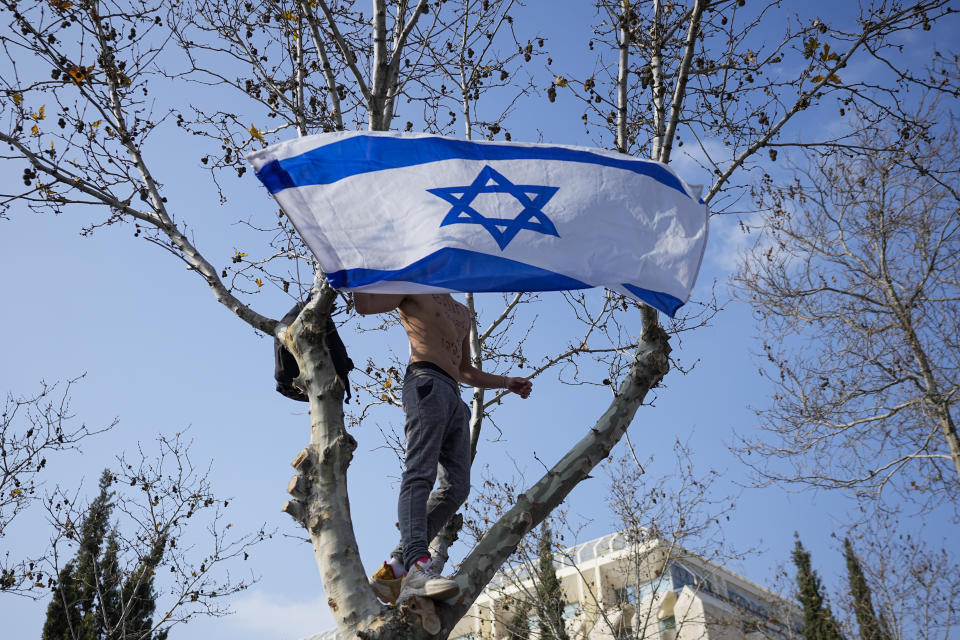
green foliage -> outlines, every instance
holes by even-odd
[[[530,632],[528,620],[531,610],[531,603],[522,600],[514,603],[515,611],[508,624],[509,635],[507,640],[530,640]]]
[[[127,575],[121,566],[117,531],[109,529],[113,507],[112,474],[105,469],[99,482],[100,492],[90,505],[79,531],[73,530],[73,535],[78,536],[78,554],[60,571],[47,612],[42,634],[44,640],[165,640],[167,631],[150,634],[155,609],[154,574],[162,558],[166,539],[159,537],[147,557],[138,559],[134,569]]]
[[[821,581],[817,573],[812,569],[810,553],[806,550],[797,536],[792,554],[792,559],[797,569],[798,599],[803,608],[804,616],[804,629],[803,640],[845,640],[825,598]]]
[[[552,532],[548,524],[544,523],[541,530],[541,535],[538,545],[538,553],[539,563],[538,572],[540,601],[538,605],[540,621],[540,638],[544,640],[569,640],[564,625],[563,615],[565,604],[565,598],[555,570],[552,550],[553,544]]]
[[[865,577],[859,560],[854,551],[849,538],[844,539],[844,553],[848,574],[850,592],[853,599],[853,606],[858,625],[861,640],[893,640],[884,618],[878,619],[872,603],[871,592]]]

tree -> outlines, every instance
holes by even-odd
[[[58,452],[76,450],[85,438],[102,433],[114,427],[117,422],[98,428],[91,428],[84,424],[77,425],[70,409],[70,390],[81,378],[66,381],[62,386],[62,391],[58,391],[59,383],[50,385],[43,383],[36,394],[16,397],[8,393],[0,420],[0,538],[20,513],[36,500],[43,483],[41,475],[48,466],[48,457]],[[28,595],[46,586],[43,570],[38,567],[42,562],[43,558],[23,559],[11,558],[8,550],[0,561],[0,592]]]
[[[765,183],[757,196],[773,213],[763,225],[764,239],[743,263],[736,277],[740,291],[754,306],[761,319],[769,377],[776,387],[773,406],[764,413],[764,436],[744,441],[740,457],[766,479],[810,487],[837,488],[886,506],[903,499],[927,509],[960,505],[960,446],[956,426],[960,385],[957,337],[960,333],[960,271],[955,257],[960,248],[957,126],[946,106],[935,101],[922,104],[911,130],[888,127],[856,137],[852,142],[862,150],[837,149],[808,159],[789,184]]]
[[[859,524],[850,531],[850,538],[857,543],[856,559],[864,586],[868,586],[873,616],[868,614],[866,628],[879,630],[873,637],[895,640],[931,640],[949,638],[960,624],[960,566],[952,550],[949,538],[939,545],[923,539],[921,522],[918,531],[910,531],[910,520],[905,521],[894,515],[882,513]],[[845,608],[847,626],[859,625],[862,639],[865,627],[861,617],[866,608],[860,609],[857,594],[861,587],[854,588],[853,572]]]
[[[123,581],[123,570],[119,567],[117,533],[110,530],[114,495],[110,488],[115,479],[109,470],[104,470],[99,482],[100,492],[90,505],[79,530],[79,547],[76,557],[61,570],[48,608],[43,630],[43,640],[99,640],[107,638],[143,638],[147,640],[162,640],[167,636],[165,631],[152,635],[153,624],[151,619],[155,606],[153,590],[153,575],[162,557],[164,544],[159,542],[154,545],[154,552]],[[130,587],[137,582],[141,583],[139,593],[131,598]],[[115,625],[117,620],[123,620],[123,624]]]
[[[160,536],[153,545],[149,554],[134,571],[124,580],[120,596],[120,603],[127,603],[128,609],[120,637],[141,638],[151,638],[155,640],[165,640],[170,629],[163,629],[151,633],[155,627],[153,617],[156,610],[156,593],[154,577],[163,557],[166,546],[166,540]],[[118,614],[123,610],[118,608]]]
[[[450,103],[462,105],[469,127],[478,123],[474,102],[484,88],[513,76],[504,64],[532,56],[534,41],[516,42],[512,1],[440,3],[374,0],[367,18],[351,1],[301,0],[160,2],[156,0],[2,1],[12,27],[2,37],[11,72],[1,74],[9,127],[0,133],[8,158],[24,168],[25,189],[4,201],[56,212],[86,207],[106,214],[85,226],[89,233],[107,224],[132,223],[135,235],[169,251],[205,282],[219,302],[255,330],[280,338],[296,358],[310,403],[311,439],[297,458],[286,511],[308,531],[325,590],[339,627],[347,637],[427,637],[405,609],[383,610],[368,589],[351,522],[345,475],[357,443],[344,425],[342,398],[320,336],[334,297],[291,229],[281,221],[264,224],[270,239],[258,258],[238,249],[224,268],[195,244],[188,213],[174,207],[153,150],[155,132],[185,129],[208,145],[200,161],[210,167],[214,190],[226,201],[225,172],[243,175],[242,154],[269,139],[363,126],[376,130],[391,129],[402,105],[418,102],[425,130],[448,131],[457,116]],[[706,132],[718,132],[732,152],[701,157],[716,178],[704,195],[708,203],[727,192],[735,175],[761,162],[764,147],[775,157],[774,145],[816,144],[824,141],[788,133],[787,123],[831,96],[856,103],[894,94],[893,85],[841,83],[840,69],[861,55],[887,62],[897,54],[892,35],[933,23],[950,11],[946,0],[928,0],[887,11],[882,2],[865,6],[856,28],[842,32],[812,18],[760,53],[754,42],[769,41],[756,30],[777,3],[741,11],[742,0],[655,3],[649,16],[628,0],[601,3],[603,77],[582,79],[582,87],[596,121],[612,135],[603,145],[669,162],[682,134],[702,141]],[[614,295],[566,295],[583,333],[537,362],[535,375],[592,358],[611,372],[589,382],[616,391],[582,439],[504,512],[460,566],[461,597],[456,604],[439,606],[442,629],[448,631],[517,546],[618,443],[648,392],[666,376],[670,360],[669,337],[654,311]],[[267,283],[285,292],[313,288],[318,294],[289,327],[253,309],[252,301]],[[482,361],[522,300],[508,299],[485,330],[471,329],[471,358]],[[207,104],[154,106],[172,81],[215,87]],[[755,80],[789,56],[802,62],[798,77],[762,82]],[[475,394],[471,437],[476,444],[491,400]],[[496,118],[485,118],[489,136],[508,133]],[[575,84],[556,75],[547,98]],[[673,331],[696,326],[702,318],[688,318],[666,326]],[[528,356],[520,349],[498,355],[528,364]],[[896,82],[914,82],[892,62]],[[882,118],[900,118],[895,99]],[[438,539],[442,548],[455,534],[447,529]],[[452,77],[458,93],[445,90]]]
[[[804,615],[803,624],[803,640],[842,640],[843,636],[826,600],[824,588],[816,571],[812,569],[810,553],[804,549],[799,537],[796,537],[795,547],[792,553],[792,559],[796,567],[797,597],[803,608]]]
[[[540,637],[544,639],[561,640],[568,640],[564,619],[564,611],[566,600],[555,570],[553,552],[553,534],[547,522],[541,528],[541,535],[538,542],[539,588],[540,593],[538,610]]]
[[[120,424],[116,418],[102,428],[81,423],[71,409],[71,391],[83,376],[56,384],[42,383],[39,391],[28,396],[8,395],[0,422],[0,540],[27,509],[45,509],[53,540],[33,558],[13,558],[7,550],[0,564],[0,594],[39,598],[50,592],[51,598],[43,633],[47,638],[165,639],[170,627],[199,615],[222,615],[226,610],[218,601],[245,588],[257,578],[223,579],[217,572],[223,564],[244,557],[270,534],[264,531],[245,535],[227,531],[232,525],[221,522],[227,503],[212,492],[206,472],[198,472],[189,456],[189,444],[179,436],[159,438],[160,454],[152,460],[141,449],[135,458],[118,457],[117,468],[101,473],[98,495],[87,504],[66,484],[45,485],[44,472],[60,463],[59,454],[78,450],[86,439],[106,432]],[[174,576],[161,603],[163,619],[154,621],[159,596],[154,577],[162,565],[166,576]],[[213,545],[207,548],[196,531],[207,530]],[[73,551],[71,561],[62,562],[68,548]],[[202,548],[207,552],[201,559],[195,556]]]
[[[253,547],[269,535],[264,530],[251,535],[232,535],[222,517],[229,501],[212,494],[206,472],[196,470],[190,458],[187,445],[178,437],[159,437],[160,454],[152,459],[141,450],[138,458],[119,457],[115,468],[102,471],[98,495],[88,503],[59,486],[46,498],[47,515],[55,533],[45,563],[54,579],[48,582],[51,597],[43,630],[44,640],[165,640],[171,627],[201,615],[225,615],[223,599],[247,588],[256,578],[221,577],[218,570],[227,562],[246,559]],[[157,576],[164,576],[164,594],[157,587]],[[208,540],[195,536],[196,529],[210,533]],[[71,551],[72,559],[61,561]]]
[[[508,636],[509,640],[529,640],[530,636],[530,626],[529,619],[531,612],[532,606],[527,600],[518,600],[513,605],[513,612],[507,624]]]
[[[859,560],[848,537],[844,541],[844,554],[848,575],[849,587],[861,640],[892,640],[889,630],[878,620],[872,602],[870,589],[868,585]]]

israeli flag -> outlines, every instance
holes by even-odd
[[[643,301],[672,316],[689,298],[707,242],[708,210],[697,194],[666,165],[603,150],[557,145],[467,141],[426,134],[382,132],[339,132],[297,138],[248,154],[247,158],[317,259],[333,288],[378,293],[554,291],[602,286]]]

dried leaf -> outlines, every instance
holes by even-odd
[[[251,125],[249,132],[252,137],[260,142],[266,146],[266,142],[263,136],[261,131],[257,129],[254,125]]]
[[[84,82],[88,80],[95,67],[93,66],[86,67],[79,65],[72,65],[68,66],[66,70],[73,82],[79,86]]]

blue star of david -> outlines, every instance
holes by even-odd
[[[463,186],[428,189],[428,192],[443,199],[453,205],[441,223],[440,227],[455,224],[477,224],[483,226],[492,236],[501,250],[505,249],[521,230],[526,230],[559,237],[557,230],[551,220],[541,210],[560,188],[538,185],[517,185],[489,166],[485,166],[469,186]],[[471,206],[475,198],[482,193],[506,193],[511,195],[524,207],[515,218],[503,218],[485,217]]]

